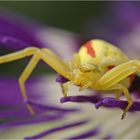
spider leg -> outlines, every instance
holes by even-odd
[[[80,64],[80,58],[78,53],[75,53],[72,58],[72,59],[67,62],[66,64],[69,70],[69,71],[73,71],[74,69],[78,68],[78,67]],[[60,85],[62,90],[63,96],[67,96],[68,91],[68,87],[71,83],[72,85],[72,81],[68,81],[68,82],[61,84]],[[45,51],[46,51],[46,49],[42,49]]]
[[[68,74],[66,65],[61,61],[61,59],[50,50],[45,48],[42,49],[36,52],[31,60],[21,75],[19,79],[20,88],[24,99],[26,100],[27,98],[27,96],[25,88],[25,83],[28,78],[31,74],[33,70],[41,58],[41,60],[42,60],[53,68],[60,74],[66,77],[67,78],[68,78]],[[34,115],[34,112],[30,105],[28,103],[27,106],[28,108],[32,115],[33,113]],[[67,90],[66,86],[64,89],[64,94],[66,94]]]
[[[59,58],[60,57],[55,54],[55,53],[48,49],[45,48],[41,49],[42,54],[41,52],[41,59],[50,66],[57,72],[61,75],[65,77],[67,79],[71,80],[73,78],[70,73],[70,71],[66,64]]]
[[[103,89],[106,90],[118,90],[121,92],[118,92],[120,96],[122,93],[123,93],[126,98],[128,102],[128,104],[123,113],[121,119],[124,119],[125,116],[131,106],[132,106],[133,102],[133,101],[130,95],[128,90],[124,85],[120,84],[117,84],[108,88]]]
[[[69,79],[70,81],[67,82],[59,85],[61,85],[62,92],[64,96],[67,96],[67,93],[68,93],[68,87],[72,82],[71,81],[73,81],[74,77],[73,74],[70,72],[73,71],[74,68],[77,68],[80,65],[80,57],[79,57],[79,54],[76,53],[73,55],[72,60],[69,61],[65,65],[62,61],[57,55],[52,52],[51,50],[48,50],[48,49],[44,48],[42,50],[42,52],[46,54],[46,56],[43,55],[42,58],[46,63],[49,64],[50,66],[53,67],[59,74],[63,75],[65,78]],[[51,57],[51,59],[48,58],[48,57],[46,58],[46,56],[50,56]],[[54,65],[51,64],[55,63],[55,68]],[[61,67],[60,67],[61,64]],[[50,61],[52,61],[50,62]],[[57,61],[56,61],[57,60]],[[56,61],[56,62],[55,62]]]
[[[21,92],[24,100],[26,101],[28,99],[25,88],[25,82],[28,78],[37,64],[40,58],[40,51],[38,51],[37,53],[36,51],[36,55],[35,53],[33,57],[28,64],[19,78],[19,83]],[[27,103],[27,105],[26,103],[27,107],[31,114],[35,114],[35,113],[30,105]]]
[[[34,47],[29,47],[25,49],[17,52],[6,55],[0,56],[0,64],[9,62],[24,58],[28,56],[30,56],[36,53],[39,49]]]
[[[80,91],[90,87],[93,85],[93,81],[89,81],[88,83],[80,87],[79,90]]]
[[[71,60],[74,66],[74,68],[79,67],[79,66],[81,63],[80,57],[78,53],[75,53],[72,58],[72,60]]]
[[[81,64],[83,65],[79,65],[78,67],[80,71],[84,73],[86,73],[90,74],[88,73],[92,74],[93,71],[93,73],[98,72],[99,74],[100,70],[97,68],[98,67],[92,64]],[[79,91],[80,91],[93,86],[94,85],[94,81],[91,79],[90,79],[87,81],[88,82],[81,86],[80,87]],[[89,76],[92,77],[92,75]]]
[[[62,91],[64,97],[68,96],[67,95],[68,90],[68,86],[64,85],[65,84],[60,84]]]
[[[69,81],[63,84],[59,84],[61,85],[62,92],[65,98],[67,95],[68,91],[68,87],[71,83],[71,81]]]
[[[80,65],[79,68],[81,72],[88,72],[92,71],[96,69],[97,71],[97,67],[95,65],[91,64],[82,64],[84,65]]]
[[[0,57],[0,64],[9,62],[14,61],[19,59],[24,58],[28,56],[33,55],[33,57],[21,75],[19,79],[20,88],[23,96],[24,100],[27,100],[28,98],[26,93],[25,86],[24,84],[30,75],[40,59],[41,59],[55,70],[60,74],[66,78],[68,79],[73,77],[68,73],[68,69],[66,65],[66,64],[63,63],[59,57],[50,50],[45,48],[46,49],[39,49],[34,47],[30,47],[23,50],[13,53],[6,55]],[[27,107],[32,115],[34,112],[31,106],[27,103]]]
[[[122,93],[123,92],[119,90],[118,92],[117,90],[115,95],[117,96],[115,96],[117,100],[118,99],[121,97]]]
[[[121,84],[118,85],[119,82],[124,79],[130,75],[134,73],[140,73],[140,62],[137,60],[131,60],[129,61],[124,63],[117,66],[109,71],[105,74],[96,82],[96,86],[95,87],[96,89],[105,90],[111,90],[114,85],[114,90],[117,89],[121,90],[128,101],[128,104],[122,116],[122,120],[124,118],[126,113],[129,109],[133,103],[131,96],[130,97],[128,89],[123,85]]]
[[[0,64],[9,62],[14,61],[19,59],[24,58],[28,56],[30,56],[34,54],[38,51],[39,51],[39,49],[34,47],[31,47],[27,48],[23,50],[17,52],[2,56],[0,56]],[[27,99],[27,96],[25,91],[22,87],[22,94],[24,99]],[[34,113],[30,105],[28,104],[27,103],[27,107],[32,114],[34,114]]]
[[[116,84],[130,75],[137,72],[140,73],[140,62],[137,60],[131,60],[127,62],[126,62],[115,67],[104,74],[96,83],[96,87],[102,89],[102,88],[111,87],[111,86]]]

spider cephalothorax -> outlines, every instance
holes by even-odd
[[[122,94],[127,98],[128,104],[124,111],[122,116],[122,120],[124,118],[126,113],[129,109],[133,103],[132,99],[129,93],[128,88],[131,84],[132,80],[132,76],[136,73],[140,73],[140,62],[137,60],[131,60],[119,49],[113,45],[103,40],[96,39],[87,42],[83,45],[78,52],[74,54],[71,60],[65,63],[53,52],[49,49],[43,48],[44,49],[39,49],[35,47],[29,47],[23,50],[7,55],[0,57],[0,63],[4,63],[12,61],[23,58],[28,56],[33,55],[31,60],[23,72],[19,79],[20,88],[24,99],[27,100],[27,97],[24,84],[37,64],[40,59],[42,60],[55,70],[59,74],[68,79],[63,83],[61,85],[64,96],[67,96],[68,86],[70,82],[78,86],[80,86],[80,90],[87,88],[90,88],[94,90],[105,91],[115,91],[116,98],[119,98]],[[27,102],[27,107],[32,114],[35,114],[32,108]]]

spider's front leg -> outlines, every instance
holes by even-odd
[[[24,58],[28,56],[33,55],[33,57],[21,75],[19,79],[20,88],[23,96],[24,100],[26,100],[28,99],[25,88],[25,83],[26,81],[29,77],[35,67],[39,61],[41,59],[50,66],[56,71],[60,74],[64,76],[65,78],[69,79],[68,69],[66,65],[62,62],[60,58],[50,50],[45,48],[44,49],[40,49],[33,47],[29,47],[29,48],[19,51],[18,52],[6,55],[0,57],[0,64],[3,63],[14,61],[19,59]],[[31,114],[34,114],[34,112],[31,106],[27,103],[27,107]]]
[[[0,56],[0,64],[1,64],[14,61],[20,59],[24,58],[28,56],[30,56],[35,54],[40,50],[38,48],[34,47],[29,47],[25,49],[17,52],[2,56]],[[22,91],[22,95],[25,101],[26,99],[27,101],[27,96],[24,88],[23,87],[22,85],[21,87]],[[34,112],[31,106],[27,103],[27,107],[32,115],[33,113],[34,115]]]
[[[140,73],[140,62],[137,60],[131,60],[127,62],[126,62],[115,67],[106,73],[96,82],[96,86],[95,87],[96,89],[105,90],[121,90],[128,101],[128,104],[124,111],[123,116],[122,114],[122,119],[124,118],[126,113],[129,109],[133,103],[132,99],[127,88],[123,85],[119,83],[122,80],[126,78],[130,75],[134,73]]]
[[[67,78],[71,77],[69,76],[67,66],[63,63],[59,57],[50,50],[45,48],[44,48],[35,53],[33,57],[29,63],[26,67],[19,79],[20,86],[24,99],[27,99],[25,88],[25,84],[24,84],[30,75],[40,59],[42,60],[50,66],[60,74]],[[34,112],[31,107],[27,104],[27,106],[29,110],[33,115],[34,113]]]
[[[99,88],[109,87],[116,84],[117,83],[124,79],[130,75],[134,73],[140,73],[140,62],[137,60],[130,60],[130,61],[123,63],[113,68],[107,72],[97,81],[96,85],[99,86],[101,87]]]
[[[121,119],[124,119],[126,114],[132,105],[133,103],[133,101],[130,95],[128,90],[124,85],[120,84],[116,84],[116,85],[106,88],[103,89],[105,90],[109,90],[107,91],[112,90],[118,90],[118,93],[115,93],[120,95],[117,97],[121,97],[119,96],[123,93],[126,98],[128,102],[128,104],[123,113]]]

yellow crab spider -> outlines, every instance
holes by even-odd
[[[132,78],[135,73],[140,73],[140,61],[136,60],[131,60],[119,49],[115,46],[103,40],[95,39],[96,40],[91,40],[84,44],[82,46],[78,52],[73,55],[72,59],[65,63],[53,52],[49,49],[45,48],[41,49],[34,47],[29,47],[25,49],[11,54],[5,55],[0,57],[0,64],[17,60],[29,56],[33,56],[29,63],[19,78],[19,82],[22,95],[25,100],[28,98],[26,94],[25,85],[24,85],[26,81],[39,61],[42,60],[55,70],[59,74],[69,80],[69,81],[61,85],[64,96],[67,96],[68,86],[71,83],[76,84],[74,85],[80,86],[80,90],[87,89],[85,88],[90,88],[97,91],[112,91],[116,94],[116,98],[119,98],[122,94],[127,98],[128,104],[123,113],[122,120],[125,116],[125,115],[133,103],[133,101],[129,93],[128,88],[131,84]],[[27,102],[27,107],[31,114],[35,114],[32,108]]]

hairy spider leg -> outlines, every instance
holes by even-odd
[[[127,62],[126,62],[115,67],[106,73],[96,82],[96,86],[95,88],[103,90],[116,90],[118,89],[122,91],[128,102],[128,104],[124,111],[123,116],[122,114],[122,119],[124,118],[126,113],[129,109],[133,103],[133,101],[130,95],[128,90],[124,85],[120,84],[118,84],[120,81],[132,74],[138,72],[136,73],[140,73],[140,62],[137,60],[131,60]]]
[[[17,60],[23,58],[27,57],[28,56],[33,55],[33,58],[32,58],[27,66],[21,75],[19,79],[20,88],[23,96],[24,100],[27,100],[28,98],[26,92],[24,83],[28,78],[37,64],[40,59],[41,59],[46,63],[49,65],[60,74],[67,78],[69,78],[70,77],[68,73],[66,72],[68,71],[67,66],[63,63],[59,57],[50,50],[45,48],[44,49],[40,49],[33,47],[29,47],[25,49],[11,54],[5,55],[0,57],[0,64]],[[27,107],[31,114],[34,114],[34,112],[31,106],[27,103]]]

